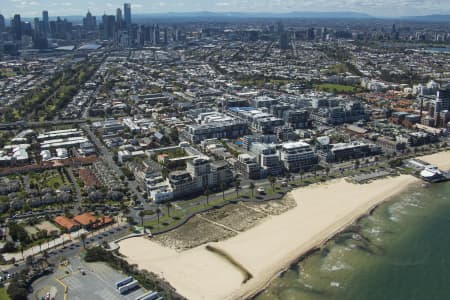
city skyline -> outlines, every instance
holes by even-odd
[[[390,17],[413,16],[436,14],[450,14],[450,3],[443,3],[439,0],[403,0],[393,3],[388,0],[377,1],[373,0],[346,0],[342,1],[332,0],[322,0],[312,1],[308,0],[300,2],[295,0],[279,1],[266,0],[262,1],[248,0],[239,1],[235,0],[222,0],[208,1],[204,0],[194,1],[185,0],[185,1],[163,0],[153,4],[149,4],[139,1],[130,3],[134,14],[161,13],[173,12],[177,13],[205,11],[222,13],[231,12],[256,13],[284,13],[297,11],[306,12],[348,12],[365,13],[377,17]],[[84,16],[89,9],[93,15],[114,14],[116,9],[123,6],[124,1],[110,1],[104,4],[99,1],[89,0],[57,2],[49,0],[33,0],[29,1],[15,0],[1,0],[6,3],[0,11],[7,19],[17,13],[24,17],[32,17],[41,16],[43,10],[49,10],[50,17],[63,16]]]

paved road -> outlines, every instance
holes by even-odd
[[[119,177],[124,176],[123,172],[115,162],[113,158],[113,154],[107,149],[95,134],[91,130],[88,125],[82,125],[82,127],[86,132],[91,140],[95,145],[100,153],[101,156],[110,169],[114,171]],[[132,193],[137,196],[137,199],[142,202],[144,200],[141,193],[137,191],[137,185],[136,181],[128,181],[128,186]]]
[[[129,228],[128,224],[121,223],[106,227],[95,232],[89,233],[85,241],[86,247],[100,245],[104,242],[108,243],[118,239],[129,234]],[[74,235],[71,242],[66,239],[63,247],[60,243],[53,247],[53,243],[50,243],[50,248],[48,251],[48,259],[49,263],[57,265],[63,257],[68,258],[78,256],[84,244],[78,239],[78,235]],[[10,273],[18,272],[26,267],[23,261],[13,266],[5,266],[1,269]],[[28,255],[24,253],[25,258]],[[37,251],[33,252],[37,254]]]
[[[81,208],[82,204],[82,195],[81,190],[78,184],[76,179],[73,174],[73,169],[74,168],[70,167],[67,169],[67,173],[70,181],[75,190],[75,194],[77,202],[75,209],[77,209]]]

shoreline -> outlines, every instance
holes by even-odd
[[[245,295],[244,294],[244,299],[253,299],[264,292],[271,283],[274,280],[279,277],[287,271],[293,266],[297,264],[321,249],[321,247],[351,226],[372,215],[376,209],[380,207],[381,205],[390,201],[394,197],[402,192],[402,190],[406,190],[410,186],[414,184],[414,181],[406,185],[398,192],[375,204],[370,208],[366,212],[348,223],[344,225],[333,233],[331,233],[329,237],[300,255],[297,259],[293,260],[287,265],[286,265],[266,282],[266,283],[256,290]],[[446,172],[450,172],[450,150],[445,151],[418,157],[416,158],[433,165]]]
[[[311,248],[305,252],[300,254],[300,256],[296,259],[291,261],[288,265],[284,267],[273,276],[262,286],[256,290],[250,292],[242,297],[249,300],[253,299],[264,292],[272,282],[272,281],[281,276],[293,266],[299,263],[318,251],[327,243],[332,240],[337,236],[348,228],[373,214],[375,210],[385,203],[390,201],[404,190],[416,183],[414,182],[410,182],[401,190],[369,208],[365,213],[356,217],[333,232],[327,237]],[[230,300],[238,299],[240,298],[230,298]]]
[[[130,263],[137,264],[139,268],[146,269],[158,274],[172,285],[181,294],[190,300],[205,299],[218,300],[251,299],[264,291],[270,283],[297,262],[301,261],[319,249],[327,242],[353,224],[370,215],[382,204],[408,189],[412,185],[420,184],[422,180],[410,175],[402,175],[377,180],[366,184],[355,184],[339,179],[296,189],[286,195],[295,199],[297,206],[280,215],[267,217],[264,221],[252,228],[224,241],[207,243],[188,250],[178,252],[173,249],[162,246],[154,241],[136,238],[120,242],[120,252],[125,255]],[[433,164],[442,169],[450,169],[450,150],[418,158]],[[232,264],[233,260],[251,274],[252,278],[246,281],[241,271]],[[208,245],[227,255],[226,259],[207,250]]]
[[[158,274],[171,284],[181,294],[189,299],[250,299],[266,288],[270,283],[295,262],[311,253],[357,220],[365,216],[372,210],[408,188],[410,184],[420,182],[420,180],[410,175],[402,175],[394,177],[378,180],[368,184],[354,184],[341,179],[297,189],[289,193],[287,197],[294,197],[297,203],[296,207],[278,216],[272,216],[256,226],[227,240],[215,243],[210,243],[180,252],[162,246],[153,241],[138,238],[126,240],[120,243],[120,252],[126,256],[129,262]],[[205,249],[209,245],[215,247],[246,268],[253,277],[244,284],[245,278],[239,270],[228,261]]]

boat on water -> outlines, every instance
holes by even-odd
[[[431,165],[427,165],[420,173],[421,178],[425,180],[426,181],[433,183],[438,182],[445,181],[449,179],[448,175],[445,174],[441,171],[435,166]]]

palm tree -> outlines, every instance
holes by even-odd
[[[48,259],[49,255],[47,250],[44,250],[42,254],[42,256],[46,261]]]
[[[254,191],[256,186],[255,186],[254,182],[250,182],[249,188],[251,191],[251,198],[253,201],[254,197]]]
[[[314,177],[318,176],[317,175],[318,166],[316,165],[313,166]]]
[[[303,180],[303,178],[304,172],[302,168],[299,169],[300,180],[300,184],[302,184]]]
[[[241,184],[241,183],[240,179],[236,179],[235,182],[236,199],[236,201],[239,197],[239,191],[241,187],[240,188]]]
[[[33,267],[34,261],[33,257],[34,256],[30,255],[26,257],[25,261],[26,265],[31,267],[32,265]]]
[[[158,221],[158,225],[160,221],[160,216],[162,212],[160,208],[158,207],[156,210],[157,217]]]
[[[206,202],[207,206],[209,205],[209,201],[210,191],[208,187],[206,187],[204,191],[204,195],[206,196]]]
[[[286,172],[285,177],[287,181],[288,182],[289,182],[292,176],[289,172]]]
[[[88,229],[91,230],[92,236],[93,234],[93,229],[92,231],[93,223],[95,223],[91,220],[89,220]]]
[[[328,178],[330,171],[330,167],[327,166],[325,170],[326,171],[326,175]]]
[[[268,179],[271,185],[272,189],[273,193],[275,189],[276,178],[272,176],[269,176]]]
[[[221,181],[221,185],[222,197],[223,199],[221,200],[225,201],[225,184],[222,182]]]
[[[86,233],[82,233],[80,236],[80,238],[83,244],[83,245],[84,250],[86,248],[85,245],[85,241],[87,237],[87,234]]]
[[[170,217],[170,210],[173,206],[171,202],[168,202],[165,204],[167,209],[168,217]]]
[[[144,219],[145,213],[145,212],[141,210],[138,215],[139,215],[139,216],[141,220],[141,226],[143,226]]]
[[[24,251],[24,248],[22,244],[20,242],[19,249],[20,250],[22,257],[23,260],[24,258],[24,253],[23,255]]]

